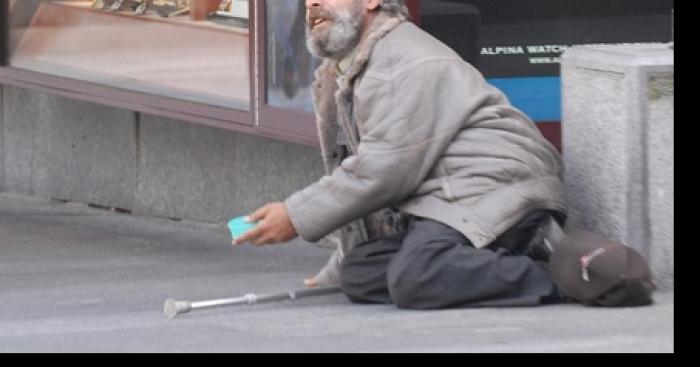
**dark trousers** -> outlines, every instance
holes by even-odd
[[[374,239],[359,245],[344,257],[340,270],[342,292],[354,303],[395,303],[399,308],[414,309],[435,309],[461,307],[508,306],[531,306],[545,303],[544,299],[556,292],[546,264],[523,255],[536,227],[546,216],[547,212],[533,212],[485,248],[476,249],[463,234],[439,222],[423,218],[414,218],[405,233],[392,237]]]

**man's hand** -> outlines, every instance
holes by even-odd
[[[319,287],[320,284],[316,278],[317,277],[312,277],[304,279],[304,285],[310,288],[314,288]]]
[[[292,240],[298,235],[289,218],[286,207],[284,203],[279,202],[268,204],[257,210],[253,214],[249,215],[249,222],[259,222],[255,227],[233,241],[233,245],[240,245],[244,243],[249,242],[256,246],[285,242]]]

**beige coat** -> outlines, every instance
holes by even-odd
[[[549,208],[565,216],[561,158],[556,149],[544,138],[531,120],[512,106],[502,92],[487,83],[481,74],[452,50],[413,24],[403,19],[379,14],[368,35],[359,46],[359,51],[350,69],[339,82],[334,60],[325,60],[317,71],[313,90],[319,136],[327,174],[317,182],[291,195],[286,202],[291,221],[302,239],[314,242],[340,228],[341,245],[320,275],[323,283],[337,283],[337,266],[345,253],[373,233],[381,232],[381,221],[390,206],[403,212],[436,220],[459,230],[478,248],[486,246],[530,211]],[[351,147],[351,155],[341,161],[335,139],[339,123],[345,132]]]

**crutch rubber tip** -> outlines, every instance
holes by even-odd
[[[186,301],[176,301],[173,299],[166,299],[164,306],[164,313],[167,318],[171,319],[175,318],[178,314],[190,312],[192,308],[190,303]]]

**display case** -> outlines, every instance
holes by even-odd
[[[227,128],[250,128],[254,124],[253,45],[254,8],[249,6],[249,0],[216,1],[206,0],[98,0],[94,1],[20,0],[2,0],[0,4],[6,13],[2,20],[6,33],[4,67],[0,69],[0,82],[134,110]]]

